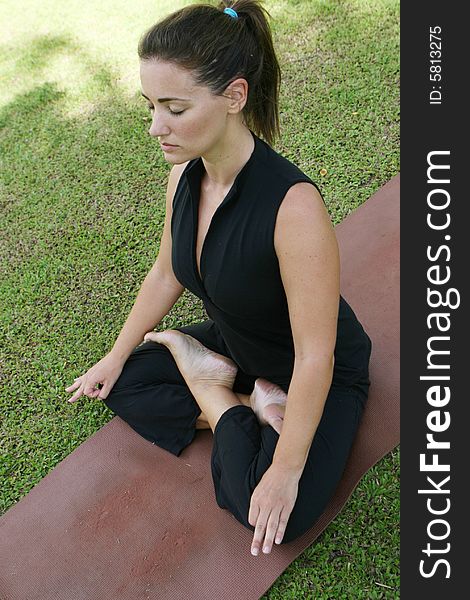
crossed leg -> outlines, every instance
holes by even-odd
[[[182,331],[150,332],[145,338],[157,342],[142,345],[135,349],[105,403],[144,438],[178,456],[194,439],[194,426],[197,416],[207,417],[207,425],[214,433],[211,468],[217,505],[227,510],[248,529],[253,530],[253,526],[247,521],[253,491],[270,465],[278,440],[287,395],[273,383],[237,372],[235,364],[218,352],[226,352],[213,324],[209,321]],[[286,542],[295,539],[313,525],[323,511],[341,476],[367,398],[366,381],[356,388],[340,385],[331,385],[323,415],[312,444],[304,471],[299,482],[299,493],[284,536]],[[278,425],[259,427],[259,421],[270,417],[268,408],[277,411]],[[234,393],[232,387],[248,393],[254,383],[254,389],[250,396]]]
[[[270,424],[280,435],[285,410],[286,396],[285,392],[276,385],[262,378],[256,380],[253,391],[250,396],[233,392],[232,388],[237,372],[237,367],[231,359],[210,350],[193,337],[177,330],[169,330],[162,332],[149,332],[144,338],[164,345],[170,350],[181,373],[202,412],[196,423],[196,429],[210,428],[213,432],[222,414],[233,406],[243,405],[251,407],[262,424]]]
[[[196,429],[209,429],[211,428],[209,424],[208,420],[203,411],[201,413],[196,421]],[[238,397],[239,403],[251,408],[250,395],[234,392],[234,394]]]

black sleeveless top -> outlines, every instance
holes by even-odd
[[[201,279],[197,270],[196,249],[198,207],[202,177],[205,171],[201,157],[191,160],[183,171],[174,195],[171,226],[172,236],[172,265],[176,277],[183,286],[202,299],[208,316],[216,323],[231,357],[246,374],[274,381],[291,377],[294,363],[294,347],[286,297],[274,245],[274,230],[278,209],[289,188],[297,182],[307,182],[317,187],[300,169],[276,152],[265,142],[252,132],[255,146],[250,158],[237,175],[231,188],[214,214],[203,244],[200,262]],[[334,382],[350,385],[367,376],[370,341],[347,302],[340,295],[338,326],[335,354]]]

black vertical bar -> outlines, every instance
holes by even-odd
[[[470,370],[468,302],[470,263],[468,213],[470,197],[465,178],[470,171],[470,152],[465,146],[469,131],[467,88],[469,73],[465,30],[468,26],[463,14],[463,3],[427,1],[422,3],[402,2],[401,9],[402,136],[401,217],[401,441],[402,452],[401,483],[401,597],[405,600],[423,597],[428,600],[468,596],[467,573],[468,502],[470,423],[470,394],[464,377]]]

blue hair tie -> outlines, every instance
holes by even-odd
[[[234,9],[230,8],[225,8],[223,12],[229,15],[235,19],[238,19],[238,15],[236,11]]]

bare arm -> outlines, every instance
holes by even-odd
[[[334,230],[320,195],[312,186],[301,182],[290,189],[280,208],[275,234],[275,244],[279,259],[281,274],[287,297],[294,341],[295,353],[294,371],[288,394],[283,426],[273,459],[274,463],[302,472],[314,434],[322,415],[327,395],[332,381],[339,301],[339,277],[340,271],[338,247]]]
[[[256,555],[262,546],[270,553],[273,542],[280,543],[283,537],[298,494],[298,487],[312,441],[321,418],[332,379],[339,303],[339,254],[335,233],[320,195],[309,183],[298,183],[291,187],[281,205],[276,222],[274,242],[287,299],[295,350],[294,370],[288,392],[283,424],[271,464],[252,494],[248,518],[250,524],[256,527],[251,551]]]
[[[128,317],[110,353],[115,358],[120,362],[124,363],[132,351],[143,339],[144,334],[154,329],[167,314],[184,291],[184,287],[178,282],[173,272],[171,261],[171,222],[173,197],[181,174],[187,163],[179,165],[174,165],[170,173],[166,196],[166,213],[159,253],[156,261],[144,280]]]

